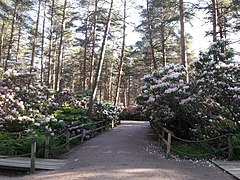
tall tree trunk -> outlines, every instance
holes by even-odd
[[[224,38],[226,39],[226,33],[224,31],[224,16],[223,7],[222,3],[217,3],[217,24],[219,28],[219,35],[221,40],[225,39]],[[221,53],[224,53],[225,52],[225,48],[222,44],[221,49]]]
[[[61,92],[63,88],[64,78],[63,73],[64,75],[64,66],[65,68],[64,59],[64,48],[62,48],[62,53],[61,64],[60,73],[59,78],[60,76],[59,83],[59,91]]]
[[[15,3],[15,5],[13,15],[11,26],[11,32],[9,40],[9,44],[7,54],[7,56],[5,60],[4,69],[6,71],[8,67],[8,61],[11,60],[11,54],[13,43],[14,36],[15,26],[17,14],[17,9],[18,3]]]
[[[151,52],[152,60],[154,69],[157,69],[156,60],[155,55],[153,42],[152,31],[152,25],[150,15],[149,4],[149,0],[147,0],[147,16],[148,26],[149,36],[149,40]]]
[[[125,46],[126,30],[126,0],[124,0],[124,8],[123,25],[123,39],[122,44],[121,55],[119,68],[118,75],[116,90],[116,94],[115,96],[114,103],[115,107],[117,105],[119,100],[119,96],[121,84],[122,73],[124,60],[125,56]]]
[[[55,91],[59,91],[60,89],[61,74],[62,70],[62,67],[63,63],[62,65],[63,52],[64,38],[65,24],[66,14],[67,0],[65,0],[64,3],[62,18],[60,34],[59,50],[58,55],[56,68],[55,77],[56,75],[55,82]]]
[[[127,107],[127,80],[125,77],[124,82],[124,102],[123,100],[124,104],[124,107]]]
[[[129,76],[128,83],[128,92],[127,90],[128,94],[127,96],[128,100],[128,107],[130,105],[131,101],[131,92],[130,94],[131,90],[131,76]]]
[[[0,38],[0,65],[2,61],[3,56],[2,58],[3,54],[3,48],[4,42],[3,44],[4,40],[4,35],[5,23],[6,19],[5,21],[5,15],[4,13],[4,17],[2,21],[1,31]]]
[[[221,3],[217,3],[216,8],[217,6],[217,24],[219,28],[219,31],[220,39],[223,39],[224,38],[223,31],[223,8]]]
[[[212,0],[212,11],[213,25],[213,35],[212,33],[213,38],[213,42],[216,42],[217,40],[217,0]],[[216,54],[213,54],[213,57],[214,61],[217,61],[217,57]]]
[[[44,7],[43,19],[42,30],[42,34],[41,49],[41,73],[40,71],[41,79],[41,84],[43,87],[44,81],[44,47],[45,31],[45,27],[46,11],[46,2],[47,4],[46,0],[45,0],[44,4],[43,8]]]
[[[52,89],[55,89],[56,82],[56,78],[55,73],[56,75],[57,60],[57,56],[58,42],[57,33],[55,37],[53,40],[54,40],[53,53],[51,63],[52,63],[51,72],[51,85]]]
[[[187,71],[186,78],[186,82],[190,81],[189,80],[188,73],[188,66],[186,52],[186,46],[185,33],[185,29],[184,25],[185,21],[184,12],[184,7],[183,0],[179,0],[180,14],[180,26],[181,30],[180,28],[181,34],[181,58],[183,66],[185,67]]]
[[[95,0],[95,4],[94,17],[94,27],[93,31],[92,46],[91,60],[90,69],[90,76],[89,89],[93,88],[92,87],[93,81],[94,70],[95,58],[95,49],[96,39],[96,35],[97,19],[98,4],[98,0]]]
[[[161,34],[162,38],[161,36],[162,41],[161,39],[162,47],[162,65],[165,67],[167,63],[166,52],[166,46],[165,41],[166,43],[165,36],[165,28],[163,27],[165,27],[162,23],[161,27],[161,31],[162,33]]]
[[[213,24],[213,42],[216,42],[217,40],[217,0],[212,0],[212,10]]]
[[[17,45],[16,56],[16,60],[18,63],[19,57],[20,43],[21,37],[21,31],[22,27],[20,23],[18,30],[18,36]]]
[[[40,16],[41,4],[41,0],[38,0],[38,7],[37,18],[35,32],[33,36],[32,48],[31,61],[30,73],[31,73],[34,66],[35,60],[35,55],[36,41],[38,37],[38,32],[39,20]]]
[[[112,101],[112,87],[113,73],[113,63],[111,63],[110,71],[109,72],[110,74],[108,88],[108,98],[107,99],[111,101]]]
[[[83,80],[83,88],[85,91],[86,87],[86,70],[87,54],[88,38],[88,29],[89,19],[89,15],[87,14],[86,20],[86,24],[84,25],[86,25],[85,29],[86,27],[85,31],[85,35],[84,50],[84,58],[83,65],[83,69],[82,73],[83,77],[82,82]]]
[[[106,44],[107,39],[110,27],[112,17],[113,1],[114,0],[111,0],[111,2],[108,14],[106,27],[105,28],[103,39],[100,55],[97,70],[97,72],[95,76],[95,81],[93,85],[93,89],[92,94],[90,98],[88,111],[88,115],[92,116],[93,104],[94,106],[94,101],[96,97],[98,86],[101,76],[102,68],[105,54]]]
[[[52,76],[52,55],[53,39],[53,22],[54,14],[55,0],[52,0],[51,9],[50,25],[49,46],[48,51],[49,49],[48,60],[48,65],[47,80],[47,85],[49,89],[52,85],[51,83],[52,81],[51,82]]]

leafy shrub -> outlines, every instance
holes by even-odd
[[[37,85],[29,85],[29,81],[33,81],[33,75],[26,71],[10,69],[3,73],[2,74],[2,78],[0,81],[0,119],[3,124],[3,129],[12,132],[18,132],[22,131],[27,130],[28,126],[34,123],[35,119],[41,119],[45,117],[48,113],[49,107],[52,106],[51,101],[47,98],[47,94],[51,94],[50,93],[47,88]]]
[[[123,120],[143,120],[143,115],[141,111],[140,112],[140,107],[133,106],[129,106],[125,108],[124,108],[121,113],[120,112],[119,118]]]
[[[240,158],[240,134],[238,134],[240,133],[236,134],[234,138],[233,149],[233,159],[235,160],[239,160]]]
[[[56,94],[55,93],[54,102],[57,106],[57,108],[61,108],[63,106],[67,105],[73,108],[81,108],[86,109],[88,105],[89,99],[89,93],[87,92],[76,92],[76,93],[69,91],[65,90],[65,91],[60,92]]]
[[[190,144],[184,143],[174,142],[172,145],[172,147],[177,153],[180,157],[190,159],[199,159],[205,157],[203,158],[210,157],[215,157],[215,149],[210,145],[206,142]]]
[[[190,82],[186,82],[186,71],[184,67],[180,65],[169,65],[158,70],[144,77],[145,84],[142,89],[142,92],[137,99],[138,104],[142,106],[144,112],[146,117],[149,117],[150,122],[156,123],[169,129],[177,136],[187,139],[205,139],[236,131],[236,127],[240,125],[239,117],[240,119],[240,74],[239,61],[234,60],[232,50],[225,50],[224,54],[221,49],[228,49],[224,47],[227,43],[221,41],[212,45],[206,53],[201,53],[199,60],[192,62],[190,72]]]
[[[54,115],[58,120],[62,120],[69,124],[70,122],[74,121],[78,121],[80,123],[87,123],[91,121],[90,118],[88,118],[86,114],[86,110],[82,108],[74,108],[67,105],[64,106],[62,106],[58,111],[57,109],[54,113]]]
[[[111,105],[110,103],[106,103],[98,102],[99,103],[95,103],[94,106],[93,120],[98,121],[106,120],[109,121],[113,121],[111,120],[115,121],[119,119],[119,116],[121,112],[121,109],[119,107]]]

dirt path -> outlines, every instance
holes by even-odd
[[[154,145],[152,138],[152,132],[148,123],[146,122],[123,121],[121,125],[109,132],[105,133],[74,148],[62,157],[67,160],[67,165],[61,169],[51,172],[38,172],[37,174],[20,177],[17,177],[17,179],[36,180],[40,179],[67,180],[89,179],[98,180],[118,179],[129,180],[135,179],[146,180],[216,180],[229,180],[234,178],[232,177],[218,168],[207,162],[201,162],[181,160],[174,158],[169,160],[165,159],[161,149]],[[0,176],[0,179],[16,179],[15,177],[6,177]]]

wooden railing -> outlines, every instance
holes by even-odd
[[[59,147],[62,148],[68,150],[66,151],[70,150],[71,141],[76,140],[74,139],[79,139],[79,140],[81,144],[84,140],[84,130],[86,127],[90,127],[90,131],[88,132],[92,135],[90,136],[93,137],[98,133],[103,133],[117,126],[121,122],[116,120],[108,121],[104,120],[104,121],[93,122],[93,123],[77,125],[67,128],[68,129],[57,137],[64,136],[65,136],[66,140],[64,144]],[[0,140],[0,144],[1,142],[20,141],[31,140],[31,152],[27,154],[21,155],[18,156],[30,156],[30,172],[33,173],[35,172],[36,154],[37,141],[37,137],[32,137],[34,138],[25,138],[14,140]],[[50,132],[46,132],[48,133],[45,133],[45,139],[44,154],[44,158],[49,158],[51,143],[50,139],[55,137],[56,136],[51,136]],[[72,134],[71,132],[75,130],[80,128],[80,133],[78,134]],[[10,158],[14,156],[12,156],[0,156],[3,158]]]
[[[167,129],[163,127],[158,128],[158,130],[154,125],[152,126],[154,130],[158,137],[158,142],[162,144],[165,144],[166,146],[167,151],[166,152],[166,157],[168,158],[170,157],[171,149],[172,136],[172,132]]]
[[[200,140],[188,140],[180,138],[176,136],[169,130],[163,127],[158,127],[154,124],[152,123],[151,125],[154,131],[158,138],[158,142],[164,145],[166,145],[166,158],[170,158],[171,151],[173,150],[177,152],[180,152],[172,148],[172,139],[174,139],[178,141],[178,142],[187,143],[197,143],[213,141],[219,139],[223,138],[227,138],[227,143],[226,147],[216,150],[219,152],[227,150],[228,155],[228,159],[230,159],[231,160],[233,156],[233,134],[230,133],[219,136],[213,138]],[[213,152],[209,154],[205,154],[202,156],[211,155],[217,152]],[[189,154],[184,154],[187,155],[191,155]]]

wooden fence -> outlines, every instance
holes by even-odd
[[[178,137],[177,137],[169,130],[163,127],[157,127],[152,123],[151,125],[154,131],[158,138],[158,142],[166,146],[166,158],[170,158],[170,156],[172,148],[172,140],[173,138],[179,141],[179,142],[188,143],[197,143],[211,141],[225,137],[227,137],[227,147],[223,148],[224,149],[219,150],[219,152],[223,150],[227,150],[228,152],[228,159],[232,159],[233,155],[233,134],[229,133],[230,134],[225,134],[220,136],[208,139],[200,140],[188,140],[182,139]],[[215,153],[214,151],[213,153]]]
[[[87,124],[84,124],[73,126],[69,128],[59,136],[63,136],[67,137],[65,143],[60,147],[66,149],[67,151],[70,150],[71,141],[75,140],[73,139],[78,139],[81,144],[84,140],[84,130],[86,127],[90,127],[89,133],[91,134],[91,137],[93,137],[98,133],[102,133],[111,129],[117,126],[121,122],[118,120],[114,120],[110,121],[104,120],[105,121],[100,121]],[[26,155],[30,155],[30,172],[33,173],[35,172],[36,157],[37,137],[25,139],[17,140],[13,140],[12,141],[31,140],[31,152],[27,154],[23,154]],[[50,139],[55,137],[48,132],[49,133],[45,133],[45,139],[44,154],[44,158],[49,158],[50,148],[51,146]],[[75,134],[71,133],[73,131],[77,129],[81,129],[79,134]],[[3,142],[11,141],[11,140],[1,140],[0,143]],[[10,158],[13,156],[0,156],[6,158]],[[19,155],[22,156],[24,156],[23,155]]]
[[[158,139],[158,142],[162,144],[165,144],[167,148],[166,149],[166,157],[169,158],[170,156],[171,150],[172,136],[172,132],[167,129],[163,127],[158,128],[158,130],[154,125],[152,126],[154,130],[157,135]]]

